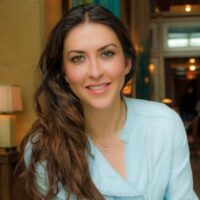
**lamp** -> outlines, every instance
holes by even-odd
[[[16,146],[15,137],[15,125],[16,117],[14,114],[14,112],[21,111],[22,111],[22,106],[21,89],[19,86],[15,85],[0,85],[0,148],[12,148]]]

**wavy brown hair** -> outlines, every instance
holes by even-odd
[[[39,66],[41,77],[41,81],[34,98],[38,119],[33,125],[31,129],[23,140],[21,146],[22,154],[22,158],[26,157],[27,151],[27,146],[31,146],[31,154],[24,173],[26,180],[28,191],[30,195],[33,199],[53,199],[59,191],[59,185],[61,184],[67,192],[67,199],[69,199],[71,194],[75,194],[78,199],[103,200],[103,197],[95,186],[91,178],[89,171],[89,167],[87,158],[90,154],[90,150],[88,140],[85,129],[84,112],[83,107],[79,99],[73,93],[69,86],[65,81],[63,69],[63,43],[69,32],[77,25],[87,22],[99,23],[109,27],[115,32],[121,44],[125,57],[131,59],[133,65],[130,71],[125,78],[125,84],[132,78],[134,71],[135,54],[127,31],[120,20],[111,14],[111,12],[102,7],[90,4],[86,4],[73,8],[66,13],[51,32],[49,39],[40,59]],[[37,180],[37,165],[45,161],[45,171],[47,175],[47,191],[43,194],[38,187]]]

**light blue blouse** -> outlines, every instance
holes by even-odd
[[[88,156],[91,177],[97,188],[104,196],[105,200],[199,200],[193,189],[193,185],[189,151],[185,130],[181,120],[178,114],[163,104],[149,101],[125,98],[125,100],[127,107],[127,118],[123,129],[120,136],[121,140],[125,142],[125,162],[126,166],[127,180],[121,177],[117,171],[112,168],[103,155],[90,139],[89,140],[92,155]],[[38,175],[38,184],[41,191],[45,192],[47,188],[47,179],[45,171],[45,161],[41,164],[39,164],[37,169]],[[67,193],[61,185],[60,190],[55,200],[66,200]],[[30,159],[31,153],[31,145],[27,145],[27,150],[25,156],[26,165]],[[74,200],[77,198],[73,195],[69,200]]]

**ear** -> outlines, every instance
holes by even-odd
[[[132,60],[129,58],[128,57],[125,61],[125,75],[127,75],[131,69],[132,65]]]

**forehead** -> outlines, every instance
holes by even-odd
[[[117,45],[117,46],[121,46],[117,36],[115,32],[109,27],[105,25],[97,23],[90,22],[86,22],[86,23],[81,24],[74,27],[67,35],[64,41],[64,47],[67,48],[82,48],[94,46],[98,46],[105,45],[109,43],[113,43]]]

